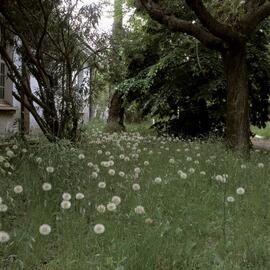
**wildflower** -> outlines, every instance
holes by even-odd
[[[205,171],[201,171],[200,174],[201,175],[206,175],[206,172]]]
[[[125,157],[122,153],[119,157],[120,159],[124,159]]]
[[[106,207],[105,206],[101,204],[102,205],[97,206],[97,211],[100,213],[104,213],[106,211]]]
[[[9,162],[5,162],[4,165],[5,168],[7,168],[11,167],[11,164]]]
[[[234,202],[235,200],[233,196],[228,196],[227,199],[228,202]]]
[[[264,164],[263,163],[259,163],[256,165],[260,168],[263,168],[264,166]]]
[[[195,159],[194,164],[199,164],[200,163],[197,159],[196,161]]]
[[[96,224],[94,227],[94,232],[97,234],[103,234],[105,231],[105,226],[102,224]]]
[[[79,154],[78,158],[81,159],[79,160],[85,159],[85,155],[83,154]]]
[[[17,145],[13,145],[12,149],[15,150],[19,149],[18,148],[18,146]]]
[[[245,189],[243,187],[239,187],[238,189],[237,187],[236,193],[239,195],[243,195],[245,193]]]
[[[104,182],[99,182],[98,185],[99,188],[105,188],[106,187],[106,183]]]
[[[102,154],[102,150],[98,150],[97,152],[100,156]]]
[[[160,177],[156,177],[154,181],[154,182],[158,184],[162,182],[162,179]]]
[[[138,167],[134,169],[134,172],[137,174],[139,174],[141,171],[142,170]]]
[[[51,226],[47,224],[44,224],[40,226],[39,230],[40,234],[45,235],[49,235],[51,232]]]
[[[139,191],[140,189],[140,185],[136,183],[132,185],[132,189],[135,191]]]
[[[23,192],[23,187],[20,185],[18,185],[14,187],[14,192],[17,194],[19,194]]]
[[[111,153],[108,151],[106,151],[105,154],[106,156],[110,156]]]
[[[27,153],[27,149],[23,148],[22,151],[23,153]]]
[[[134,210],[136,214],[144,214],[145,212],[145,211],[144,207],[139,205],[140,206],[137,206]]]
[[[110,203],[108,203],[107,206],[108,211],[115,211],[116,209],[116,204],[112,202]]]
[[[178,173],[178,176],[179,174],[182,179],[186,179],[187,178],[187,174],[182,171],[183,170],[180,170],[176,173]]]
[[[118,196],[113,196],[111,201],[117,206],[118,205],[121,203],[121,198]]]
[[[65,209],[69,209],[71,206],[71,202],[67,200],[65,200],[61,202],[61,208]]]
[[[0,243],[5,243],[9,241],[10,239],[10,237],[8,233],[4,231],[0,231]]]
[[[147,166],[149,165],[149,161],[144,161],[144,165]]]
[[[70,194],[66,192],[62,194],[62,198],[64,201],[68,201],[71,200],[71,194]]]
[[[98,177],[98,173],[96,172],[92,172],[92,176],[93,178],[97,178]]]
[[[111,168],[114,164],[114,161],[112,160],[111,159],[108,163],[110,167],[111,165]]]
[[[88,162],[90,163],[87,163],[88,168],[89,167],[93,167],[93,163],[92,162]]]
[[[8,210],[8,206],[5,204],[0,204],[0,212],[6,212]]]
[[[169,158],[169,163],[172,164],[176,163],[175,162],[175,161],[172,157],[170,160]]]
[[[46,168],[46,171],[49,173],[53,173],[54,171],[54,167],[50,166]]]
[[[187,157],[186,160],[188,161],[192,161],[192,158],[191,157]]]
[[[246,169],[248,167],[244,164],[243,163],[240,167],[242,168],[240,169]]]
[[[152,224],[153,223],[153,219],[149,218],[146,218],[145,221],[146,224]]]
[[[124,177],[125,175],[125,173],[121,171],[120,170],[119,175],[120,177]]]
[[[114,176],[115,174],[115,170],[111,169],[108,171],[109,175]]]
[[[42,158],[41,157],[37,157],[36,160],[36,161],[39,165],[42,161]]]
[[[45,182],[44,184],[43,182],[42,189],[45,191],[50,191],[52,189],[52,185],[49,183]]]
[[[6,152],[6,155],[9,157],[14,157],[15,156],[13,151],[9,150]]]
[[[85,197],[83,193],[77,193],[75,197],[77,200],[81,200],[85,198],[83,197]]]
[[[215,178],[218,182],[225,183],[227,182],[226,176],[224,175],[217,175]]]
[[[190,168],[189,171],[192,175],[195,171],[195,169],[194,168]]]

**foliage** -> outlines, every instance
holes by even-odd
[[[129,34],[125,45],[127,62],[129,66],[129,78],[120,84],[119,88],[124,92],[128,102],[139,102],[145,115],[150,115],[158,121],[154,126],[162,132],[168,132],[175,135],[193,136],[204,135],[215,132],[222,134],[225,126],[226,104],[226,84],[223,73],[223,63],[218,54],[207,50],[191,38],[175,33],[170,32],[151,21],[142,18],[134,17],[131,23],[132,29]],[[269,90],[270,73],[269,62],[269,52],[266,46],[269,42],[269,23],[266,23],[254,36],[248,47],[248,62],[250,73],[249,81],[250,89],[251,111],[250,115],[251,123],[262,128],[268,120],[268,112],[270,95]]]
[[[103,37],[98,35],[95,30],[99,18],[100,6],[96,5],[84,6],[78,10],[78,1],[40,1],[24,0],[22,1],[2,1],[1,6],[1,26],[5,31],[6,38],[1,46],[1,54],[9,69],[9,76],[16,86],[17,92],[13,93],[16,99],[23,103],[33,116],[46,136],[51,141],[63,138],[74,140],[78,139],[78,132],[81,112],[87,101],[88,92],[87,81],[82,81],[82,77],[86,78],[82,73],[86,74],[86,70],[96,62],[96,50],[101,50]],[[8,51],[11,46],[15,54],[22,65],[17,67]],[[38,84],[37,89],[31,89],[29,78],[26,74],[31,74]]]

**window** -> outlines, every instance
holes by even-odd
[[[3,99],[4,99],[5,82],[5,65],[4,63],[0,61],[0,100]]]

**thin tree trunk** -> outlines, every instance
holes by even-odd
[[[226,132],[227,142],[229,147],[239,151],[241,153],[248,155],[251,146],[250,141],[249,105],[248,77],[246,58],[246,46],[244,45],[239,48],[234,48],[227,51],[223,55],[224,64],[226,77],[227,81],[227,104],[226,127]]]
[[[108,128],[112,131],[118,131],[125,130],[124,121],[124,111],[122,94],[120,94],[117,90],[112,96],[109,108],[109,113],[107,122],[108,124]]]

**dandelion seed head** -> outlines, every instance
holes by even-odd
[[[143,206],[139,205],[140,206],[137,206],[134,210],[136,214],[144,214],[145,212],[145,210]]]
[[[5,243],[9,241],[10,239],[10,237],[8,233],[4,231],[0,231],[0,243]]]
[[[52,189],[52,185],[50,183],[46,182],[44,184],[43,182],[42,189],[45,191],[50,191]]]
[[[51,226],[47,224],[44,224],[40,226],[39,231],[41,235],[49,235],[51,232]]]
[[[53,173],[54,171],[54,167],[50,166],[49,165],[46,169],[47,172],[49,173]]]
[[[97,234],[103,234],[105,231],[105,226],[102,224],[96,224],[94,227],[94,232]]]
[[[65,209],[70,209],[71,205],[71,202],[67,200],[63,200],[61,203],[61,208],[67,210]]]
[[[62,194],[62,199],[65,201],[67,201],[71,200],[71,194],[66,192]]]
[[[14,192],[17,194],[19,194],[23,192],[23,187],[20,185],[18,185],[14,187]]]

